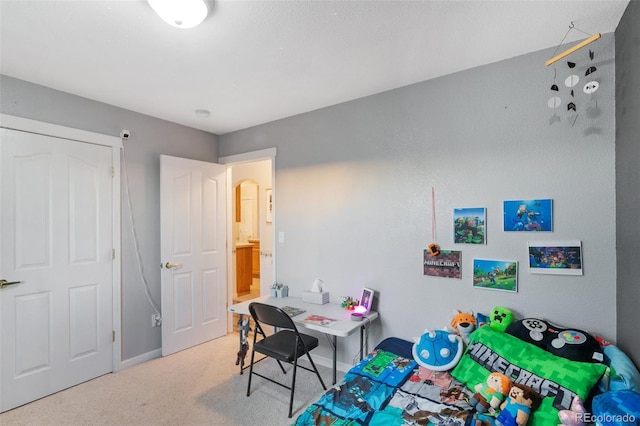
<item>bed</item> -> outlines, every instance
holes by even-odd
[[[476,425],[480,418],[473,405],[475,393],[472,389],[492,372],[501,372],[512,378],[514,383],[527,383],[541,395],[541,404],[528,418],[528,425],[558,425],[560,412],[571,412],[576,395],[583,401],[591,401],[594,394],[603,391],[605,373],[612,371],[604,362],[610,362],[599,342],[595,354],[592,346],[585,350],[577,351],[576,344],[564,344],[564,352],[569,351],[572,359],[566,358],[566,353],[553,353],[543,346],[542,340],[551,343],[547,336],[543,339],[537,334],[521,336],[495,330],[487,325],[473,331],[455,368],[448,371],[434,371],[423,368],[416,361],[412,352],[413,342],[394,337],[385,339],[364,359],[348,371],[341,382],[332,387],[317,401],[306,408],[296,419],[296,425],[434,425]],[[630,392],[633,399],[630,404],[640,410],[638,390],[640,375],[627,357],[623,364],[628,373],[623,378],[608,374],[607,385],[612,380],[623,383],[624,390]],[[558,346],[558,332],[552,344]],[[640,412],[637,416],[640,425]]]

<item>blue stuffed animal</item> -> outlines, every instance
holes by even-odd
[[[445,330],[437,330],[433,331],[425,330],[424,334],[418,339],[416,339],[412,349],[414,360],[421,366],[427,369],[435,371],[446,371],[452,369],[459,361],[463,353],[463,343],[462,338],[458,335],[450,333]]]

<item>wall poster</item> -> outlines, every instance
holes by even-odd
[[[551,232],[553,229],[552,199],[536,199],[532,200],[521,200],[503,201],[504,225],[503,227],[504,231],[542,231]]]
[[[516,261],[494,260],[474,259],[473,276],[473,287],[479,288],[515,292],[517,292],[518,262]]]
[[[529,269],[531,273],[536,274],[570,275],[583,275],[583,270],[581,241],[528,241],[529,265]]]
[[[441,250],[439,254],[435,256],[431,254],[429,250],[425,248],[424,253],[423,261],[424,275],[447,278],[452,278],[461,279],[461,251],[457,251]]]

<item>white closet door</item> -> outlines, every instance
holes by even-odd
[[[0,128],[1,173],[0,178],[0,217],[1,242],[0,278],[21,283],[0,288],[0,356],[0,411],[7,410],[109,372],[113,371],[113,303],[113,271],[112,267],[113,221],[112,148]]]

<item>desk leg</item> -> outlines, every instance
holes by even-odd
[[[337,336],[333,335],[335,336],[332,336],[333,344],[333,380],[332,384],[335,385],[337,380]]]
[[[363,324],[360,328],[360,361],[362,361],[364,356],[364,355],[368,355],[368,341],[366,347],[363,348],[364,344],[363,345],[364,338],[364,334],[365,330],[368,325],[369,324]]]
[[[363,340],[364,330],[365,326],[363,324],[360,328],[360,352],[360,361],[364,360],[363,359],[364,352],[363,347]]]

